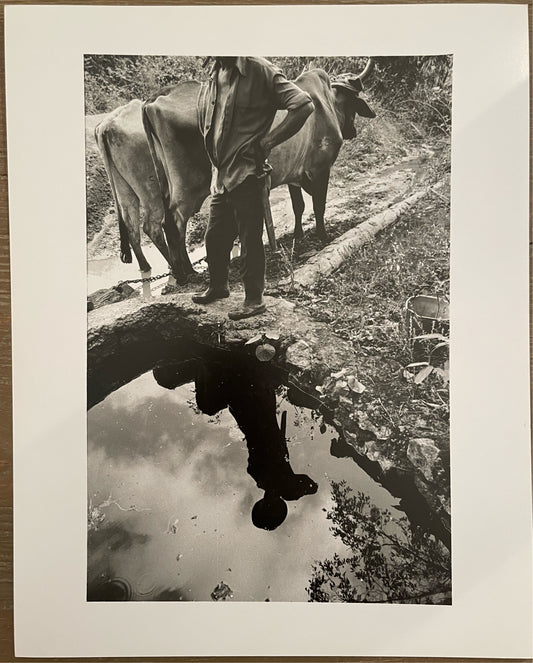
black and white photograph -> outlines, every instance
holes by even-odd
[[[532,654],[533,572],[529,342],[529,56],[527,7],[514,3],[463,3],[350,5],[24,5],[4,8],[13,409],[13,644],[17,658],[316,658],[526,658]]]
[[[87,601],[284,601],[448,604],[452,603],[449,402],[449,279],[451,111],[453,63],[452,55],[391,57],[127,56],[87,54],[84,59],[87,199],[88,349],[88,490]]]

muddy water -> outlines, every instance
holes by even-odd
[[[87,260],[87,293],[90,294],[100,289],[112,287],[121,281],[140,278],[141,274],[134,258],[131,264],[123,264],[117,255]],[[143,253],[152,267],[151,276],[168,273],[169,269],[166,261],[159,251],[151,243],[143,246]],[[189,253],[193,263],[205,257],[205,250],[201,247]],[[163,286],[167,279],[163,279],[152,286],[153,291]],[[133,287],[141,287],[137,285]]]
[[[318,485],[317,492],[288,503],[288,517],[275,531],[260,530],[252,524],[251,509],[263,494],[247,471],[248,452],[242,433],[227,409],[212,417],[201,413],[196,407],[193,383],[168,392],[156,383],[151,372],[122,387],[88,412],[88,496],[90,507],[88,543],[88,600],[210,600],[215,586],[238,601],[307,601],[305,588],[312,573],[312,562],[346,551],[340,540],[331,534],[325,512],[331,507],[330,482],[344,480],[355,490],[364,491],[379,508],[391,508],[396,500],[365,474],[352,460],[335,458],[329,452],[334,430],[321,433],[309,410],[296,408],[278,396],[278,410],[287,410],[287,447],[293,472],[308,474]]]

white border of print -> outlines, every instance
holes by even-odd
[[[139,656],[262,655],[531,657],[531,520],[528,372],[528,66],[526,5],[441,5],[370,6],[138,7],[7,6],[5,10],[10,222],[12,259],[15,516],[15,637],[18,656]],[[86,545],[85,244],[83,53],[205,54],[230,52],[234,54],[399,55],[452,53],[454,57],[452,181],[452,385],[453,606],[380,605],[153,603],[90,604],[85,601]]]

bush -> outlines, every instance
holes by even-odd
[[[182,80],[205,79],[205,73],[202,67],[202,58],[190,56],[125,56],[103,55],[86,55],[85,60],[85,97],[87,114],[107,112],[136,98],[144,100],[164,87],[175,84]]]
[[[385,110],[394,113],[406,121],[418,123],[427,133],[449,134],[451,122],[452,55],[436,56],[374,57],[374,70],[366,82],[368,94],[379,102]],[[182,80],[206,80],[207,73],[202,64],[203,58],[191,56],[140,56],[86,55],[85,62],[86,113],[107,112],[135,98],[145,99],[162,88],[177,83]],[[368,59],[364,57],[354,57],[277,56],[268,59],[281,68],[289,79],[296,79],[303,71],[319,67],[332,76],[347,72],[356,74],[362,71]]]
[[[98,154],[92,153],[86,157],[86,220],[87,240],[90,241],[101,228],[105,214],[114,201],[103,162]]]
[[[449,54],[441,56],[381,57],[375,58],[375,69],[369,88],[372,94],[376,98],[389,110],[407,121],[420,124],[424,130],[431,134],[450,135],[451,125],[452,58]]]

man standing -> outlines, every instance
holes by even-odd
[[[272,149],[292,136],[300,129],[314,109],[310,96],[284,77],[282,72],[265,59],[257,57],[217,57],[214,62],[209,83],[201,90],[199,101],[199,120],[207,151],[212,164],[211,203],[209,220],[205,238],[210,284],[205,292],[193,296],[193,302],[206,304],[229,296],[228,275],[231,249],[238,234],[241,242],[241,277],[244,284],[245,298],[242,306],[228,314],[230,319],[237,320],[263,313],[266,308],[263,299],[265,279],[265,258],[262,238],[263,224],[262,189],[263,181],[260,177],[263,163]],[[278,108],[289,111],[281,123],[270,129]]]

